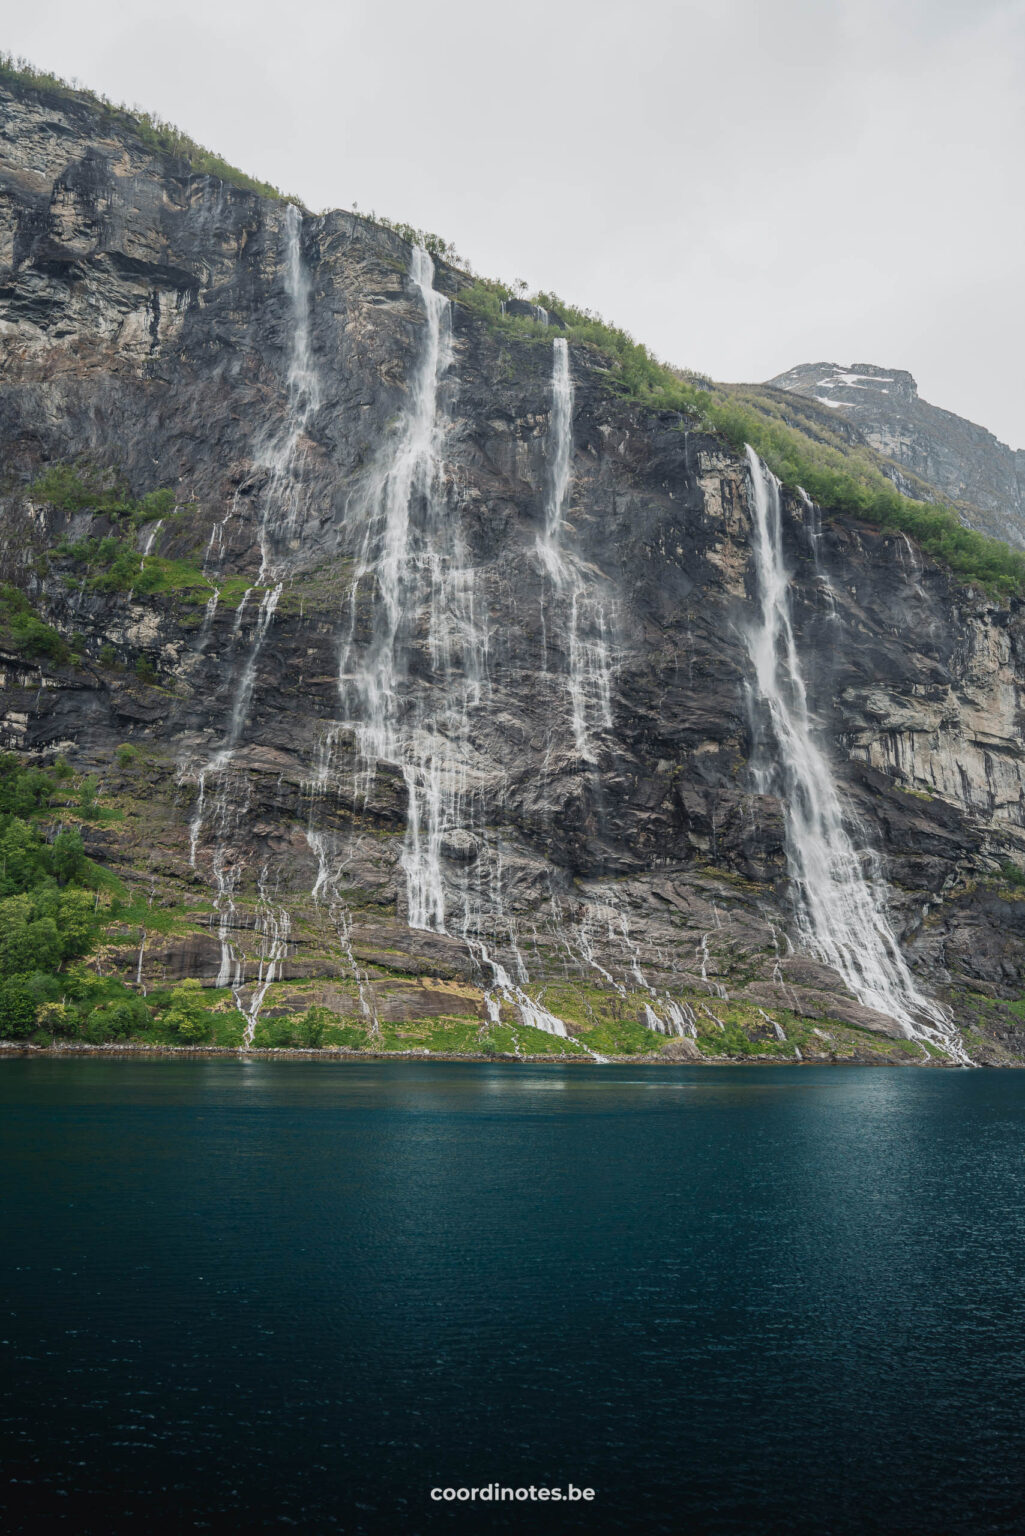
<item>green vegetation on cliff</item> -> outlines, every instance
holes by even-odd
[[[187,982],[144,998],[116,977],[103,976],[85,958],[101,950],[108,925],[132,914],[118,880],[86,856],[79,821],[107,820],[112,814],[96,804],[96,780],[77,777],[61,761],[48,769],[28,765],[11,754],[0,754],[0,1038],[46,1043],[55,1038],[98,1044],[134,1039],[156,1044],[240,1043],[243,1020],[224,993],[201,994],[199,982]],[[159,929],[161,913],[154,913],[153,922]]]
[[[24,86],[93,107],[122,126],[129,127],[148,146],[187,162],[194,173],[210,175],[247,191],[279,201],[290,200],[278,188],[249,176],[197,142],[174,125],[148,113],[140,113],[51,73],[37,69],[29,60],[0,52],[0,81]]]
[[[0,583],[0,648],[27,657],[43,657],[59,665],[70,660],[71,651],[64,639],[36,613],[26,595],[18,588],[8,583]]]
[[[565,325],[564,333],[573,344],[593,348],[609,365],[609,384],[621,396],[651,410],[677,413],[721,436],[738,452],[750,443],[788,490],[804,490],[824,511],[850,514],[889,531],[905,533],[958,577],[998,596],[1025,596],[1025,553],[965,526],[953,509],[903,496],[886,476],[869,450],[804,430],[793,423],[797,408],[756,387],[711,385],[660,362],[642,343],[590,312],[565,303],[555,294],[541,291],[529,301],[554,313]],[[515,294],[507,285],[477,278],[458,293],[456,300],[502,331],[551,340],[553,330],[537,317],[508,314],[506,307]]]
[[[126,480],[120,472],[80,461],[75,463],[53,463],[32,482],[27,493],[30,499],[48,504],[67,512],[89,511],[117,522],[126,522],[138,526],[167,516],[175,509],[175,491],[164,486],[137,498],[132,496]]]
[[[723,437],[737,451],[749,442],[789,490],[803,489],[824,511],[853,515],[887,530],[906,533],[957,577],[995,596],[1025,595],[1025,554],[963,525],[954,509],[902,496],[868,451],[806,431],[795,423],[796,405],[782,406],[771,392],[754,387],[714,385],[662,363],[640,342],[594,313],[567,304],[555,294],[541,291],[530,300],[559,315],[573,344],[592,347],[610,363],[610,385],[624,397],[653,410],[679,413]],[[55,94],[92,106],[135,133],[143,143],[187,162],[195,173],[210,175],[257,194],[279,200],[284,196],[278,189],[241,172],[167,122],[149,114],[132,111],[9,54],[0,54],[0,81]],[[548,335],[540,320],[505,312],[514,290],[499,282],[473,277],[457,294],[458,301],[499,328],[524,334]],[[364,216],[451,264],[460,261],[454,247],[440,236],[372,213]],[[142,499],[129,514],[135,518],[163,515]],[[75,496],[71,481],[56,484],[47,498],[57,503],[57,495]]]

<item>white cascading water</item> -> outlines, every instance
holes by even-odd
[[[442,460],[447,422],[441,395],[452,356],[449,300],[434,288],[434,265],[426,250],[414,247],[409,274],[423,305],[425,324],[406,409],[391,440],[376,460],[363,495],[354,499],[349,514],[360,529],[347,635],[341,650],[338,680],[342,725],[328,733],[320,776],[325,784],[333,771],[332,746],[342,734],[351,733],[356,755],[355,799],[367,804],[381,762],[399,767],[406,792],[406,829],[401,857],[409,927],[461,936],[490,982],[485,991],[488,1017],[497,1023],[503,1002],[514,1008],[525,1024],[564,1037],[565,1024],[528,995],[520,983],[528,980],[520,959],[515,981],[485,941],[498,928],[516,953],[514,926],[504,912],[500,852],[484,827],[485,786],[495,777],[473,742],[473,717],[484,701],[487,685],[488,630],[458,520],[447,504]],[[425,606],[429,681],[411,684],[409,660]],[[331,867],[332,852],[321,839],[322,870]]]
[[[776,759],[756,767],[759,792],[781,789],[786,810],[787,851],[799,932],[805,945],[838,973],[862,1004],[894,1019],[907,1037],[935,1045],[959,1061],[968,1060],[945,1010],[918,990],[882,906],[882,894],[864,877],[861,855],[850,841],[830,764],[814,740],[808,711],[807,694],[795,641],[782,548],[780,484],[749,445],[747,452],[753,516],[753,552],[759,598],[759,621],[749,626],[745,637],[753,669],[757,698],[767,711],[776,747]]]
[[[567,640],[567,687],[574,744],[577,756],[588,763],[595,763],[594,735],[612,727],[611,687],[613,664],[609,641],[606,605],[590,593],[578,558],[562,549],[565,506],[571,480],[573,404],[574,395],[567,339],[559,336],[553,340],[551,425],[549,433],[548,476],[544,531],[537,538],[537,551],[546,575],[564,603]]]
[[[266,889],[266,870],[260,877],[254,926],[261,939],[258,972],[248,1004],[240,991],[245,981],[245,961],[230,937],[238,922],[235,895],[245,869],[245,858],[231,846],[250,803],[248,775],[239,772],[234,761],[258,683],[260,658],[283,589],[289,554],[301,527],[304,508],[301,471],[308,423],[320,404],[320,388],[311,348],[310,282],[302,257],[302,216],[297,206],[286,206],[284,224],[284,284],[289,303],[289,343],[285,420],[260,436],[254,454],[254,466],[266,473],[260,493],[259,541],[261,564],[255,587],[263,586],[256,619],[235,685],[221,747],[195,772],[198,794],[190,826],[190,862],[195,869],[213,780],[212,868],[221,954],[218,986],[231,986],[246,1021],[244,1043],[251,1046],[261,1004],[289,946],[288,913],[273,903]],[[236,507],[212,530],[203,570],[223,558],[225,526]],[[206,644],[219,596],[216,590],[205,615],[201,644]],[[233,646],[239,640],[250,587],[240,603],[232,633]]]
[[[433,287],[434,265],[426,250],[413,250],[410,275],[424,305],[425,325],[419,357],[410,385],[409,403],[395,436],[378,459],[354,510],[362,530],[351,597],[349,632],[340,657],[338,688],[344,723],[352,729],[357,758],[357,794],[365,802],[373,787],[379,762],[398,765],[407,793],[406,831],[401,862],[406,879],[407,921],[414,928],[446,932],[446,892],[442,859],[445,837],[471,826],[480,776],[470,732],[470,712],[480,703],[488,637],[476,609],[474,575],[461,540],[457,518],[447,516],[442,460],[446,423],[438,395],[452,360],[449,300]],[[427,602],[427,647],[432,687],[407,689],[409,649],[422,603]],[[358,633],[360,606],[371,598],[371,631],[364,643]]]

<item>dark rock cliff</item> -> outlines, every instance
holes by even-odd
[[[887,1016],[866,1008],[799,935],[779,786],[753,770],[763,729],[746,638],[758,607],[748,469],[715,437],[617,398],[600,354],[571,345],[572,427],[558,569],[543,554],[553,492],[553,344],[547,336],[493,329],[459,300],[468,279],[439,262],[433,287],[452,301],[433,320],[408,247],[396,234],[345,212],[313,216],[201,175],[149,149],[87,104],[30,90],[0,92],[0,333],[4,464],[0,577],[21,587],[82,658],[63,666],[11,653],[4,660],[3,745],[96,771],[125,820],[90,832],[93,854],[179,916],[164,936],[112,931],[101,963],[139,983],[190,976],[232,987],[251,1015],[315,998],[374,1033],[385,1020],[430,1043],[416,1021],[465,1018],[508,1029],[511,1049],[561,1020],[571,1035],[613,1051],[624,1020],[678,1057],[708,1046],[833,1056],[923,1058]],[[1006,868],[1025,863],[1021,689],[1025,682],[1024,615],[959,586],[904,539],[786,502],[782,543],[811,718],[918,984],[950,1007],[977,1060],[1021,1059],[1025,905]],[[75,461],[119,469],[135,494],[173,487],[176,510],[130,535],[164,575],[149,592],[104,587],[73,552],[85,539],[127,535],[104,515],[40,502],[28,490],[46,465]],[[433,322],[451,355],[424,373]],[[430,440],[413,441],[432,387]],[[138,755],[119,767],[114,752],[128,742]],[[387,558],[402,533],[401,570]]]

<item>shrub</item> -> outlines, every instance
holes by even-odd
[[[317,1006],[312,1006],[298,1019],[294,1021],[292,1031],[295,1042],[298,1046],[308,1048],[321,1048],[326,1027],[331,1021],[331,1015],[327,1009]]]
[[[212,1025],[208,1012],[201,1001],[201,983],[193,977],[182,982],[172,991],[170,1003],[162,1015],[162,1021],[169,1031],[183,1043],[195,1043],[208,1039],[212,1031]]]
[[[0,982],[0,1038],[20,1038],[30,1035],[36,1027],[37,1013],[36,1001],[23,979],[15,977]]]
[[[95,802],[98,789],[98,782],[95,776],[89,775],[83,781],[79,790],[79,800],[80,814],[87,820],[97,819],[101,813]]]
[[[73,1035],[76,1031],[78,1020],[74,1009],[64,1002],[58,1001],[48,1001],[38,1005],[36,1016],[37,1026],[49,1032],[53,1037]]]
[[[53,971],[61,958],[61,946],[56,923],[52,916],[38,917],[33,899],[26,893],[0,899],[0,974],[8,976],[31,971]]]
[[[50,869],[59,885],[63,886],[78,878],[84,873],[87,864],[81,832],[76,828],[60,831],[50,846]]]
[[[124,997],[102,1003],[90,1011],[81,1030],[83,1037],[95,1043],[125,1039],[145,1030],[151,1021],[149,1011],[141,998],[129,995]]]
[[[70,650],[65,640],[34,611],[26,595],[8,582],[0,585],[0,626],[6,633],[11,648],[27,655],[44,656],[58,663],[65,663],[70,658]]]

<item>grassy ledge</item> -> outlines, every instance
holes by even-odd
[[[211,176],[249,192],[277,201],[296,201],[274,186],[250,176],[198,143],[176,126],[148,113],[138,112],[54,74],[38,69],[26,59],[7,53],[0,53],[0,81],[23,86],[93,107],[119,126],[131,129],[144,144],[186,162],[194,174]]]
[[[571,343],[593,349],[609,366],[609,384],[621,397],[651,410],[676,413],[721,436],[738,452],[749,442],[789,490],[803,489],[824,511],[850,514],[889,531],[905,533],[962,581],[976,585],[993,597],[1025,596],[1025,552],[964,526],[952,508],[906,497],[899,492],[867,451],[816,439],[785,421],[783,406],[768,393],[751,387],[711,385],[659,361],[643,344],[595,314],[567,304],[557,294],[541,291],[529,299],[558,316]],[[553,332],[539,319],[506,313],[505,303],[516,296],[511,288],[499,282],[476,278],[457,295],[457,301],[498,330],[527,337],[550,338]]]

